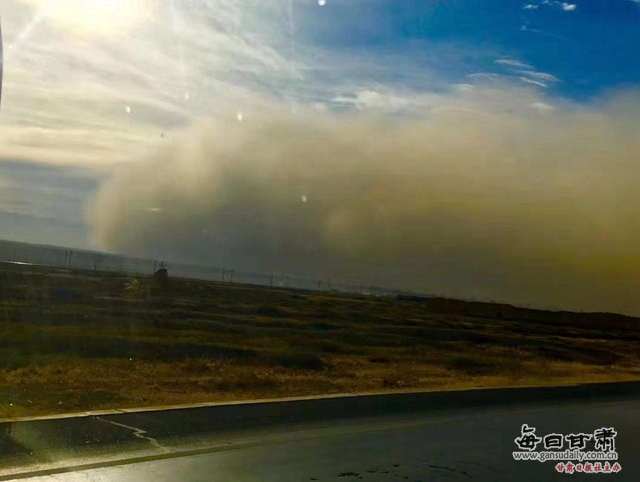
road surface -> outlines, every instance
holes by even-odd
[[[593,480],[638,481],[640,477],[640,400],[627,399],[558,402],[513,406],[444,409],[426,413],[348,420],[340,422],[307,424],[285,430],[273,428],[239,434],[229,434],[218,439],[207,448],[185,439],[161,442],[155,441],[166,454],[153,455],[148,461],[119,464],[111,462],[97,463],[92,469],[69,472],[56,471],[29,478],[35,482],[76,481],[114,482],[145,481],[162,482],[191,481],[283,482],[318,481],[324,482],[381,481],[411,482]],[[583,432],[591,434],[602,426],[616,429],[615,447],[622,470],[616,474],[575,474],[558,473],[555,468],[557,462],[515,461],[511,453],[517,449],[514,439],[520,436],[523,423],[536,428],[539,437],[550,433],[569,434]],[[195,454],[176,456],[173,451],[194,449]]]

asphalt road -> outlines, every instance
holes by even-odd
[[[169,442],[163,447],[167,454],[155,456],[153,460],[118,465],[106,463],[101,467],[73,472],[44,475],[29,479],[40,482],[69,481],[123,482],[134,481],[172,482],[181,481],[267,482],[308,481],[336,482],[363,481],[508,481],[597,480],[640,481],[640,400],[554,402],[527,406],[459,408],[419,414],[345,421],[341,423],[304,425],[286,430],[272,429],[223,437],[197,455],[174,456],[177,449],[188,450],[192,443],[185,440]],[[523,423],[535,428],[539,437],[553,432],[565,435],[582,432],[591,434],[601,427],[613,427],[617,433],[615,444],[622,470],[616,474],[575,474],[558,473],[555,468],[557,462],[515,461],[511,453],[518,448],[513,440],[519,436]]]

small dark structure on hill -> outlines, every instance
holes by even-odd
[[[169,282],[168,269],[162,267],[156,271],[153,276],[153,286],[154,290],[161,291],[166,291],[169,286]]]

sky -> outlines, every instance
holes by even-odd
[[[5,57],[0,126],[0,238],[106,251],[257,271],[352,279],[419,291],[571,309],[604,310],[640,314],[635,287],[640,271],[637,256],[640,156],[637,126],[640,119],[640,2],[636,0],[530,1],[490,0],[0,0]]]

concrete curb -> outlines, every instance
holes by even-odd
[[[72,453],[74,457],[97,450],[104,451],[111,448],[118,453],[124,446],[142,450],[160,448],[164,442],[186,438],[208,437],[245,430],[293,426],[306,423],[331,422],[350,419],[430,412],[441,410],[489,406],[533,404],[574,401],[597,401],[609,399],[640,398],[640,381],[562,386],[482,389],[421,392],[385,393],[362,395],[347,394],[304,398],[209,404],[200,405],[94,412],[0,422],[0,467],[32,462],[36,460],[47,462],[58,461]]]
[[[578,383],[564,385],[542,386],[521,386],[433,390],[402,390],[354,393],[345,393],[264,399],[253,399],[245,400],[174,405],[108,409],[82,412],[26,417],[20,417],[0,419],[0,426],[10,423],[48,421],[62,419],[94,417],[99,416],[167,411],[244,405],[251,406],[261,404],[310,401],[317,401],[350,398],[375,397],[394,397],[412,395],[430,395],[443,396],[447,394],[451,396],[461,396],[475,394],[480,400],[489,395],[503,395],[517,390],[518,392],[548,390],[556,391],[569,389],[573,392],[580,393],[589,386],[590,392],[601,394],[606,393],[623,396],[627,394],[631,395],[640,394],[640,381],[623,381],[582,384]],[[637,393],[633,387],[634,384],[638,384]],[[576,387],[580,388],[575,392]]]

